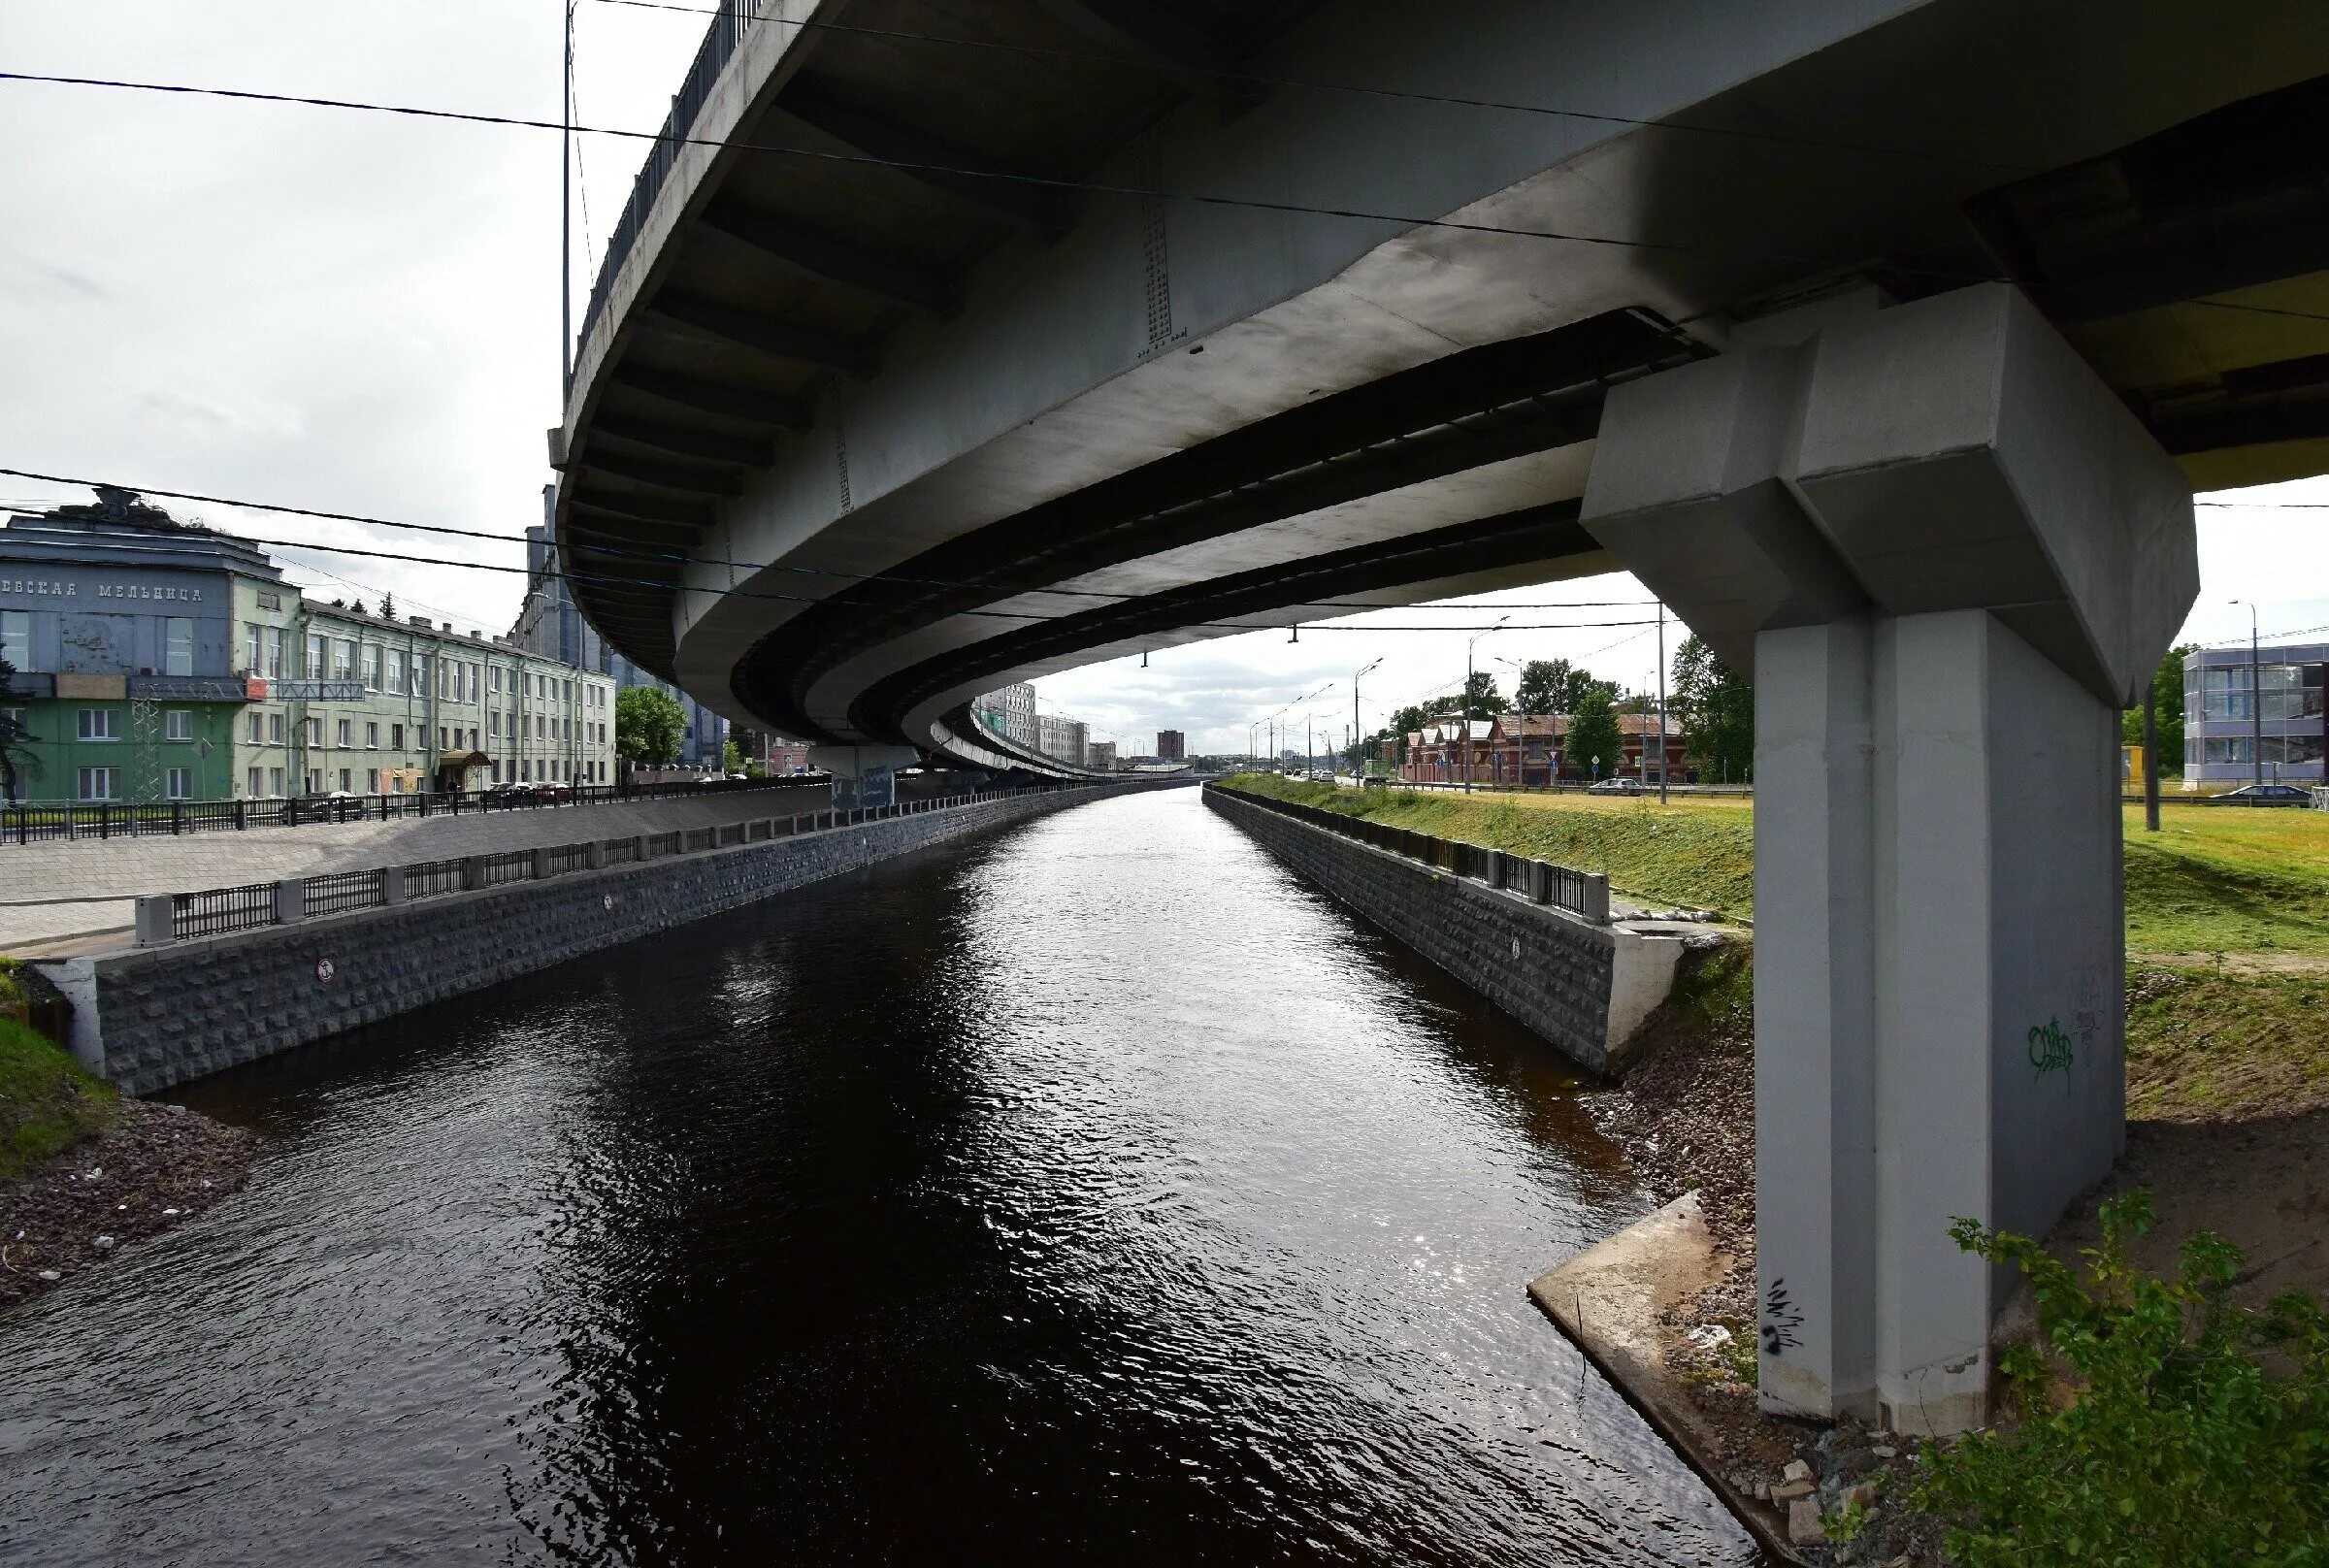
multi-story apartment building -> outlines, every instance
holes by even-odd
[[[609,676],[619,689],[650,685],[678,700],[686,716],[677,761],[684,766],[720,770],[731,735],[729,723],[681,689],[640,668],[607,644],[580,611],[560,564],[554,535],[546,523],[526,530],[528,576],[526,597],[508,637],[512,644],[541,658],[558,661]],[[544,487],[545,519],[554,505],[555,487]]]
[[[1016,683],[979,697],[973,704],[974,713],[991,731],[1028,749],[1040,749],[1035,692],[1031,683]]]
[[[0,702],[25,728],[23,799],[142,802],[465,789],[503,779],[602,784],[612,778],[612,680],[421,616],[399,621],[347,604],[311,601],[261,550],[229,535],[180,523],[127,492],[103,490],[98,504],[12,518],[0,535],[0,654],[16,670]]]
[[[1082,721],[1059,715],[1037,714],[1036,719],[1036,747],[1047,756],[1077,767],[1088,766],[1088,726]]]
[[[1114,771],[1118,764],[1118,747],[1115,741],[1088,741],[1086,747],[1086,766],[1098,770]]]
[[[1156,739],[1156,755],[1159,761],[1185,761],[1185,737],[1182,732],[1167,730],[1158,732]]]
[[[2188,785],[2248,783],[2260,772],[2267,782],[2322,783],[2325,741],[2324,682],[2329,673],[2329,642],[2276,644],[2253,651],[2247,645],[2203,648],[2185,656],[2183,777]]]

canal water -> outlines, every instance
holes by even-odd
[[[0,1322],[0,1560],[40,1565],[461,1563],[1739,1563],[1755,1556],[1727,1515],[1525,1299],[1526,1280],[1646,1207],[1547,1051],[1288,874],[1182,790],[1094,803],[652,938],[190,1087],[185,1101],[269,1136],[246,1192]]]

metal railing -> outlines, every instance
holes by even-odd
[[[460,891],[462,861],[456,858],[407,865],[404,868],[404,886],[407,898],[420,898]]]
[[[325,916],[361,908],[375,907],[381,902],[382,869],[373,868],[332,873],[305,878],[302,913],[307,917]]]
[[[337,872],[284,882],[143,897],[137,898],[137,939],[140,946],[257,929],[565,874],[577,870],[726,847],[747,847],[758,842],[907,815],[975,806],[1028,796],[1104,787],[1076,784],[1026,787],[799,816],[755,818],[724,825]]]
[[[1555,906],[1601,925],[1610,919],[1608,877],[1460,840],[1443,838],[1415,831],[1243,791],[1209,782],[1203,787],[1231,799],[1497,889],[1515,891],[1535,903]]]
[[[277,924],[278,892],[274,883],[260,883],[170,896],[169,926],[173,939],[184,939]]]
[[[576,346],[587,342],[594,324],[606,307],[615,278],[640,236],[657,198],[675,166],[717,80],[747,32],[772,8],[775,0],[728,0],[715,14],[672,103],[671,109],[634,182],[632,193],[607,239],[606,252],[577,329]]]
[[[59,802],[0,805],[0,843],[164,835],[428,817],[822,786],[827,781],[787,777],[588,786],[541,786],[522,792],[480,791],[126,804]]]

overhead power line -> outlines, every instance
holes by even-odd
[[[1329,217],[1396,226],[1674,254],[1702,254],[1813,267],[1830,267],[1836,259],[1798,252],[1749,250],[1693,243],[1590,234],[1206,192],[1165,189],[839,151],[609,127],[576,125],[538,118],[316,96],[55,74],[0,72],[0,80],[384,114],[411,118],[595,135],[774,155],[833,164],[884,168],[915,175],[1028,185],[1050,189],[1284,214]],[[2201,296],[2179,304],[2282,318],[2329,322],[2329,314]],[[1996,274],[1901,266],[1889,267],[1894,274],[1946,283],[1971,284],[2001,280]],[[2108,301],[2116,291],[2092,285],[2025,283],[2029,291]],[[2116,297],[2132,304],[2137,298],[2120,290]]]
[[[859,604],[817,596],[733,587],[702,587],[656,578],[560,569],[541,571],[540,575],[582,583],[650,587],[677,594],[741,598],[876,613],[885,612],[889,605]],[[234,538],[269,547],[514,574],[532,574],[533,568],[364,547],[238,534]],[[253,503],[156,488],[146,493],[259,510],[479,539],[502,543],[517,542],[510,536]],[[949,611],[948,615],[1035,623],[1071,619],[1082,611],[1052,614],[976,608]],[[1355,627],[1304,622],[1304,629],[1316,631],[1459,632],[1478,629],[1465,626],[1384,626]],[[1600,621],[1503,627],[1507,630],[1590,630],[1653,624],[1647,621]],[[1268,625],[1201,621],[1183,623],[1180,628],[1242,633],[1282,629]],[[1413,607],[1368,604],[1349,604],[1346,607],[1359,612],[1386,612]],[[1634,602],[1591,602],[1542,606],[1556,608],[1622,606]],[[167,545],[117,547],[129,553],[174,554]],[[1166,596],[1108,596],[1114,603],[1131,604]],[[1266,613],[1316,607],[1305,602],[1273,606]],[[0,471],[20,477],[49,478],[8,469]],[[94,481],[66,480],[56,482],[90,483]],[[861,574],[833,573],[852,578]]]
[[[790,573],[850,580],[974,590],[1001,597],[1037,594],[1126,603],[1149,596],[1053,586],[1001,584],[924,577],[899,572],[857,572],[786,564],[743,561],[673,550],[657,550],[628,545],[593,543],[594,548],[646,562],[733,567],[751,571],[773,570]],[[96,489],[101,485],[167,498],[308,518],[508,543],[525,543],[522,536],[271,504],[199,493],[0,468],[0,475]],[[1574,601],[1528,604],[1500,602],[1490,607],[1454,603],[1413,606],[1389,606],[1362,601],[1323,600],[1289,603],[1287,609],[1347,609],[1355,611],[1405,608],[1453,610],[1491,607],[1510,609],[1637,608],[1653,605],[1657,601]]]

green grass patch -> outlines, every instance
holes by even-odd
[[[1239,789],[1607,875],[1615,891],[1637,901],[1709,908],[1735,919],[1753,918],[1753,813],[1734,800],[1680,801],[1661,807],[1654,800],[1564,795],[1466,795],[1390,788],[1360,790],[1262,775],[1242,775],[1227,781]]]
[[[2140,811],[2129,811],[2126,832],[2126,886],[2129,948],[2136,953],[2172,954],[2255,953],[2329,957],[2329,813],[2307,810],[2188,807],[2165,814],[2159,834],[2143,832]]]
[[[2145,1120],[2209,1121],[2295,1114],[2329,1103],[2329,972],[2282,974],[2213,969],[2201,970],[2138,967],[2131,973],[2127,1026],[2128,1110],[2131,1116]]]
[[[113,1087],[87,1073],[63,1051],[16,1019],[0,1015],[0,1182],[13,1179],[38,1161],[77,1142],[106,1121],[116,1098]]]
[[[1651,798],[1455,793],[1386,788],[1360,790],[1263,775],[1231,779],[1240,789],[1607,874],[1617,892],[1638,901],[1712,908],[1732,919],[1753,918],[1753,801],[1734,798],[1679,798],[1663,807]],[[2145,833],[2139,806],[2125,809],[2125,878],[2129,950],[2135,954],[2252,954],[2329,959],[2329,812],[2207,807],[2179,804],[2165,813],[2161,833]]]

